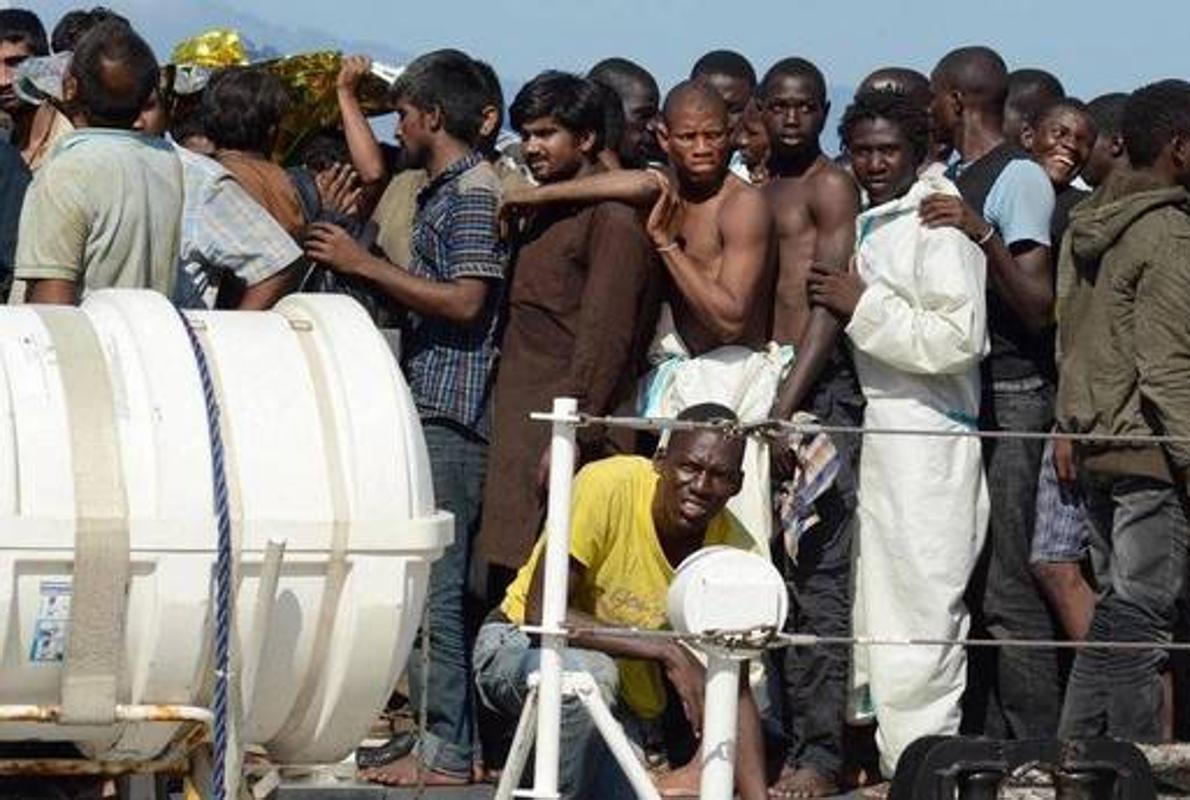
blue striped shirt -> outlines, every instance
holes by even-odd
[[[501,186],[494,169],[475,152],[447,168],[419,192],[413,228],[411,273],[430,280],[445,282],[465,277],[491,279],[483,311],[475,322],[465,327],[445,319],[411,313],[403,341],[403,367],[422,419],[448,419],[485,438],[489,435],[489,408],[497,346],[495,339],[504,288],[506,256],[498,235],[497,218]]]

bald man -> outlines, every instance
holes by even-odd
[[[1001,57],[987,47],[965,47],[945,55],[931,75],[934,100],[931,107],[935,135],[954,146],[961,158],[951,174],[963,198],[933,195],[923,200],[919,211],[927,227],[947,225],[959,228],[982,249],[987,259],[989,293],[987,310],[991,350],[984,363],[980,427],[1034,434],[1048,432],[1053,421],[1054,375],[1052,312],[1055,288],[1050,253],[1054,192],[1047,174],[1014,141],[1006,140],[1003,129],[1009,75]],[[1050,639],[1061,631],[1031,574],[1029,560],[1035,523],[1036,493],[1044,445],[1040,439],[1007,439],[984,442],[984,456],[991,496],[986,575],[976,574],[970,593],[975,620],[993,638]],[[966,726],[994,735],[1028,738],[1051,738],[1056,730],[1061,700],[1059,665],[1054,651],[1006,649],[972,654]]]
[[[730,138],[726,104],[714,89],[697,81],[685,81],[668,94],[657,134],[669,161],[669,170],[621,170],[510,192],[504,203],[505,214],[524,215],[537,206],[556,203],[616,200],[630,203],[648,215],[648,231],[676,289],[670,298],[676,332],[691,355],[699,355],[722,345],[737,344],[757,349],[767,343],[772,304],[773,257],[769,244],[771,221],[762,193],[727,171]]]

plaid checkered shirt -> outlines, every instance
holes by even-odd
[[[173,300],[181,308],[213,308],[221,280],[229,272],[249,286],[259,283],[288,267],[301,257],[302,251],[284,229],[240,186],[231,173],[214,160],[175,146],[183,167],[184,194],[180,236],[179,270]]]
[[[403,337],[403,368],[422,419],[448,419],[487,439],[490,432],[489,406],[497,350],[496,333],[503,294],[506,258],[498,233],[499,180],[491,166],[476,152],[449,167],[419,192],[412,236],[410,273],[431,280],[445,282],[465,277],[489,279],[490,285],[483,310],[475,323],[465,326],[439,318],[411,313]]]

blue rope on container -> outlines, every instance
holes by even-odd
[[[232,548],[230,513],[218,401],[206,356],[188,318],[179,310],[186,331],[194,354],[204,394],[210,446],[214,495],[214,510],[217,522],[218,548],[215,569],[215,656],[216,666],[212,714],[214,718],[212,791],[214,800],[226,800],[226,766],[228,745],[229,672],[230,666],[230,635],[232,604],[231,552]]]

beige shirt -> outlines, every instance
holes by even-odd
[[[76,129],[67,117],[47,102],[37,108],[36,120],[40,121],[42,128],[42,136],[36,144],[32,144],[23,154],[27,165],[31,172],[36,173],[48,160],[58,142],[67,135]],[[34,122],[34,129],[38,129],[38,122]]]
[[[49,279],[69,280],[78,283],[80,297],[99,288],[151,288],[170,296],[175,281],[183,197],[183,173],[179,158],[166,141],[129,131],[109,129],[84,129],[64,136],[50,159],[33,178],[22,209],[14,274],[18,281]]]
[[[376,242],[389,262],[407,270],[412,260],[411,246],[413,222],[416,212],[416,195],[428,184],[428,175],[424,169],[402,171],[390,181],[373,212],[372,219],[377,225],[378,231]]]
[[[388,261],[407,270],[412,260],[411,246],[413,223],[417,208],[417,194],[429,183],[426,170],[416,169],[403,171],[392,178],[373,211],[372,218],[378,229],[376,242]],[[507,158],[502,158],[494,162],[493,167],[500,181],[502,191],[506,192],[529,185],[528,181]]]

